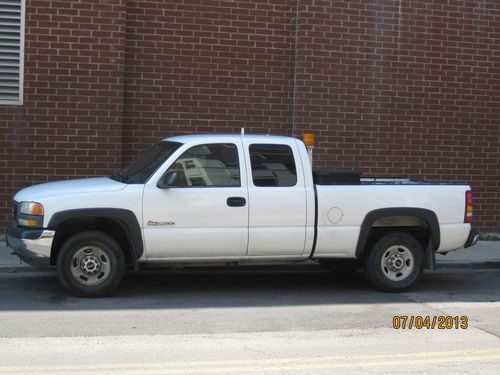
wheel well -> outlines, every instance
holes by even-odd
[[[364,257],[369,251],[372,246],[386,234],[390,232],[403,232],[408,234],[415,238],[421,245],[425,252],[427,250],[430,239],[430,232],[428,226],[413,226],[415,227],[394,226],[390,227],[386,226],[384,227],[372,227],[369,233],[365,248],[363,254]]]
[[[361,226],[355,253],[357,259],[362,259],[366,250],[369,249],[373,242],[380,238],[381,234],[390,231],[400,231],[408,233],[416,238],[422,245],[424,249],[431,248],[434,252],[440,247],[440,226],[436,214],[432,211],[426,209],[410,207],[393,207],[391,208],[377,209],[369,212],[365,217]]]
[[[132,244],[126,230],[117,220],[106,218],[81,218],[69,219],[59,224],[56,229],[56,234],[53,241],[51,252],[50,263],[55,266],[59,251],[68,238],[82,231],[93,230],[105,233],[110,236],[118,242],[125,256],[125,261],[128,266],[132,263],[131,252],[132,248]]]

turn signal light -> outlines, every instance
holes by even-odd
[[[18,221],[19,225],[27,227],[38,227],[39,225],[38,221],[36,220],[28,220],[19,218]]]
[[[472,196],[472,192],[470,191],[466,191],[466,205],[465,214],[464,223],[472,223],[473,203]]]

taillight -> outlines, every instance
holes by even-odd
[[[472,223],[473,203],[472,196],[472,192],[470,191],[466,191],[466,205],[465,214],[464,223]]]

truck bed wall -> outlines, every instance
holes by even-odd
[[[314,254],[315,258],[354,258],[362,222],[369,212],[378,209],[397,207],[406,207],[423,208],[433,211],[437,216],[440,228],[441,240],[438,252],[453,250],[462,247],[466,240],[470,230],[470,224],[464,224],[465,192],[471,188],[465,185],[366,185],[344,186],[323,186],[317,185],[318,211],[318,223],[316,248]]]

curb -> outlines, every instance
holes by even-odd
[[[0,266],[0,273],[29,273],[46,272],[46,270],[43,270],[35,269],[31,267],[24,265],[9,265],[5,266]]]
[[[500,269],[500,261],[494,260],[495,261],[473,262],[468,263],[456,262],[445,262],[436,264],[437,269],[466,269],[470,270],[493,269]]]

